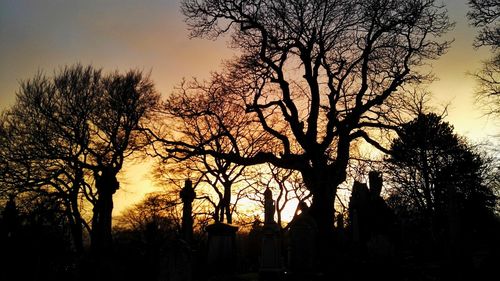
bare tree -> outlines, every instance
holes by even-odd
[[[476,100],[486,114],[493,116],[500,116],[500,53],[497,52],[493,57],[483,63],[483,68],[471,75],[475,77],[477,84],[476,93]]]
[[[144,199],[141,202],[126,210],[117,218],[117,224],[118,228],[132,230],[141,233],[145,233],[152,226],[157,230],[168,232],[169,235],[175,237],[180,233],[181,226],[180,219],[177,215],[175,208],[179,205],[177,201],[164,194],[156,193],[151,193],[146,195]]]
[[[159,98],[150,79],[138,71],[130,71],[124,74],[114,72],[103,78],[100,85],[101,92],[96,101],[97,106],[91,118],[90,134],[92,137],[86,148],[88,155],[84,167],[92,171],[94,175],[96,192],[98,196],[95,202],[92,221],[92,231],[91,236],[93,248],[97,251],[108,251],[111,245],[111,231],[112,223],[113,195],[119,187],[117,176],[123,165],[125,158],[129,156],[134,152],[141,149],[143,144],[142,135],[139,131],[141,121],[148,118],[151,111],[155,106]]]
[[[244,183],[245,167],[240,165],[234,165],[227,161],[222,160],[218,161],[207,155],[197,156],[193,156],[188,159],[182,160],[176,160],[168,159],[168,156],[160,155],[163,159],[157,163],[156,172],[156,176],[159,183],[169,189],[176,187],[175,192],[178,197],[178,192],[182,187],[178,185],[188,178],[194,181],[196,190],[196,199],[204,201],[212,207],[211,216],[215,222],[223,222],[232,223],[232,216],[236,208],[237,203],[241,197],[245,188],[240,185]],[[238,191],[234,187],[240,187]],[[168,194],[173,190],[167,190]]]
[[[167,131],[160,129],[150,131],[154,136],[153,140],[160,140],[168,138],[160,135],[170,132],[170,139],[176,139],[192,147],[203,147],[221,153],[227,153],[234,151],[246,155],[253,153],[257,145],[267,143],[268,139],[259,131],[251,131],[255,126],[245,113],[245,108],[231,99],[231,95],[227,95],[228,87],[224,78],[214,74],[212,84],[201,83],[196,80],[190,83],[183,83],[170,97],[164,104],[160,110],[163,124],[175,124],[167,126]],[[164,160],[160,164],[170,166],[170,170],[166,169],[166,174],[179,173],[179,169],[184,169],[187,176],[197,182],[198,198],[206,200],[213,208],[213,217],[216,222],[223,222],[232,223],[233,214],[237,208],[237,203],[243,196],[246,190],[245,179],[250,172],[247,167],[222,158],[218,158],[208,154],[189,153],[179,154],[174,150],[164,150],[156,148],[157,141],[153,141],[153,147],[154,155]],[[203,191],[199,188],[207,185],[212,188],[207,191]]]
[[[16,166],[11,170],[24,179],[28,186],[50,186],[69,201],[74,216],[81,207],[78,200],[84,195],[94,206],[91,233],[91,244],[94,252],[100,253],[109,250],[111,243],[111,230],[112,196],[118,187],[116,176],[123,164],[124,159],[133,152],[141,148],[142,142],[137,131],[140,120],[145,119],[158,100],[158,95],[154,90],[152,82],[138,71],[130,71],[125,74],[113,73],[101,76],[101,71],[89,66],[74,65],[62,69],[51,78],[40,74],[22,84],[16,104],[7,114],[10,119],[6,122],[11,138],[6,140],[5,147],[9,147],[10,158]],[[32,184],[33,179],[38,182]],[[38,188],[40,192],[44,189]]]
[[[478,48],[483,46],[490,47],[494,54],[490,59],[484,62],[482,69],[473,74],[477,81],[478,85],[476,93],[476,98],[486,113],[496,116],[500,116],[500,53],[497,51],[500,46],[500,3],[495,0],[469,0],[470,11],[467,14],[470,23],[475,27],[480,29],[478,34],[474,43],[474,47]]]
[[[7,159],[8,163],[3,173],[3,183],[9,185],[14,193],[32,192],[46,196],[54,196],[60,198],[64,203],[76,250],[81,253],[83,249],[83,227],[89,230],[89,226],[80,214],[83,191],[89,185],[84,181],[89,172],[84,171],[80,162],[85,156],[85,146],[88,142],[89,136],[87,127],[95,98],[95,93],[92,89],[101,75],[100,71],[79,66],[63,69],[52,79],[40,73],[33,78],[21,83],[17,98],[16,104],[4,113],[2,120],[2,126],[1,148],[2,158]]]
[[[273,192],[273,197],[275,201],[276,211],[276,219],[277,223],[283,230],[289,227],[289,221],[287,222],[283,220],[283,215],[286,208],[290,208],[293,203],[297,203],[295,210],[293,220],[298,213],[300,203],[309,203],[311,195],[305,186],[300,175],[297,171],[278,168],[268,164],[266,168],[261,168],[261,174],[257,176],[258,180],[254,179],[249,179],[249,184],[252,188],[254,190],[247,195],[248,198],[259,203],[263,209],[265,201],[264,198],[264,193],[267,187]]]
[[[495,0],[469,0],[468,2],[470,10],[466,15],[473,26],[480,29],[479,33],[474,44],[475,47],[488,46],[495,49],[499,47],[500,43],[500,27],[498,21],[500,17],[500,3]]]
[[[251,154],[244,155],[235,149],[221,153],[206,146],[195,146],[179,141],[165,141],[168,150],[183,154],[188,153],[207,154],[243,165],[270,163],[277,167],[299,171],[313,197],[310,213],[318,223],[320,241],[328,243],[334,220],[334,201],[338,185],[346,179],[346,169],[351,155],[350,144],[359,138],[380,149],[387,152],[368,132],[373,129],[391,129],[390,112],[398,109],[384,104],[393,93],[430,78],[427,74],[419,72],[428,60],[436,59],[446,51],[450,43],[438,38],[451,28],[445,9],[433,0],[413,1],[374,0],[368,1],[250,1],[185,0],[181,6],[193,36],[215,38],[227,33],[231,34],[232,44],[242,55],[232,63],[224,76],[231,90],[227,92],[239,97],[239,102],[261,131],[272,137],[272,144],[260,147]],[[328,246],[320,248],[320,256],[328,256]]]

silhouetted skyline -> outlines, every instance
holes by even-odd
[[[174,2],[117,0],[70,3],[60,0],[0,2],[0,56],[0,107],[0,249],[4,249],[0,264],[0,280],[57,280],[286,281],[365,280],[481,280],[494,275],[500,256],[500,149],[498,88],[500,33],[498,0],[330,0],[320,1],[298,0],[179,0]],[[474,97],[484,102],[493,121],[480,118],[480,105],[474,105]],[[467,16],[476,29],[468,27]]]
[[[226,40],[210,41],[190,38],[180,10],[180,0],[158,0],[139,1],[129,0],[90,1],[28,0],[13,1],[1,0],[0,4],[0,110],[13,104],[19,81],[32,77],[39,69],[50,75],[54,70],[67,64],[79,62],[109,69],[126,69],[137,68],[147,72],[152,71],[152,79],[160,93],[165,97],[184,78],[208,78],[211,71],[220,69],[222,60],[231,58],[234,51],[227,48]],[[481,117],[482,113],[473,104],[474,79],[465,73],[473,72],[480,67],[481,60],[488,58],[488,49],[473,50],[472,43],[477,31],[469,26],[466,20],[467,5],[465,0],[445,0],[451,20],[458,24],[445,37],[455,39],[448,53],[433,63],[433,72],[439,80],[430,85],[434,102],[437,106],[450,103],[447,120],[453,125],[458,133],[476,141],[482,141],[492,135],[500,132],[494,122]],[[125,166],[126,176],[123,182],[123,187],[117,194],[116,215],[130,203],[139,200],[145,192],[155,189],[148,179],[147,167]]]

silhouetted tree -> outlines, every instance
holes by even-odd
[[[83,219],[80,213],[83,192],[88,186],[85,180],[85,176],[89,176],[88,172],[84,171],[81,162],[86,156],[86,146],[90,137],[88,126],[90,117],[95,107],[96,93],[96,85],[101,76],[100,71],[77,65],[71,68],[65,68],[52,78],[39,73],[33,78],[21,83],[16,102],[13,107],[7,110],[2,116],[1,125],[3,133],[0,137],[0,151],[3,159],[7,159],[8,163],[3,170],[2,179],[5,188],[9,188],[14,193],[32,192],[45,196],[55,196],[62,199],[72,231],[75,247],[78,253],[83,250],[82,235],[84,225],[89,230],[87,223]]]
[[[310,199],[311,195],[305,186],[300,175],[297,171],[282,169],[268,165],[268,168],[263,168],[258,176],[259,180],[255,183],[251,184],[253,191],[248,194],[247,197],[252,200],[259,202],[263,209],[265,205],[264,194],[267,187],[273,192],[273,197],[275,201],[276,211],[276,221],[282,230],[288,229],[290,221],[283,220],[283,215],[286,208],[290,208],[292,204],[297,204],[295,208],[294,217],[298,215],[300,202],[305,202]]]
[[[493,192],[496,198],[497,198],[496,205],[494,209],[495,214],[500,218],[500,201],[497,199],[500,198],[500,156],[498,153],[498,147],[495,146],[491,147],[487,145],[485,146],[480,146],[478,152],[481,156],[485,165],[483,174],[484,184],[489,187]]]
[[[191,147],[203,147],[221,153],[229,153],[234,150],[243,155],[252,154],[261,145],[267,145],[268,139],[259,130],[252,130],[255,126],[252,121],[245,113],[245,108],[236,102],[226,93],[229,89],[222,77],[218,78],[214,73],[212,84],[206,85],[197,81],[182,84],[168,99],[160,109],[163,124],[167,124],[167,131],[160,128],[151,131],[155,136],[152,140],[165,139],[174,139]],[[156,141],[153,141],[154,155],[163,159],[159,164],[167,167],[159,169],[168,174],[176,174],[180,172],[193,179],[198,190],[198,199],[204,199],[214,208],[213,217],[216,222],[223,222],[232,223],[233,214],[237,208],[237,203],[243,196],[247,187],[245,180],[253,173],[245,166],[207,154],[187,153],[182,155],[168,149],[164,150],[156,148]],[[199,190],[204,186],[212,187],[208,191]],[[173,136],[164,135],[173,132]]]
[[[496,49],[500,46],[500,27],[498,24],[498,20],[500,16],[500,3],[495,0],[469,0],[468,2],[470,10],[467,14],[469,20],[473,26],[480,29],[479,33],[474,44],[475,47],[485,46],[489,46]]]
[[[147,239],[147,232],[156,231],[160,235],[168,235],[162,238],[171,239],[178,237],[181,227],[180,221],[173,209],[177,207],[178,203],[169,199],[169,197],[158,193],[147,194],[142,201],[127,209],[117,218],[117,229],[133,231],[140,235],[142,239]],[[158,234],[150,234],[155,236]]]
[[[50,78],[40,74],[22,83],[15,106],[6,113],[2,128],[9,134],[2,141],[2,149],[12,164],[7,169],[7,178],[11,178],[21,186],[42,194],[47,192],[57,194],[67,202],[66,206],[74,218],[75,228],[84,222],[78,211],[83,207],[79,204],[82,195],[93,204],[93,212],[91,233],[91,244],[95,253],[108,251],[111,245],[111,228],[112,196],[118,187],[116,176],[123,164],[124,159],[142,146],[143,142],[137,130],[140,121],[146,118],[158,99],[158,95],[154,90],[152,82],[139,71],[130,71],[124,74],[116,72],[105,75],[90,66],[75,65],[61,69]]]
[[[491,216],[496,200],[491,186],[486,186],[483,182],[485,164],[480,155],[472,150],[465,140],[453,133],[453,127],[442,120],[440,116],[431,113],[420,115],[412,121],[402,126],[396,139],[392,143],[390,156],[387,160],[388,166],[386,170],[391,185],[389,202],[399,213],[403,213],[414,220],[424,222],[423,226],[427,227],[434,239],[443,239],[443,235],[450,232],[455,219],[467,217],[471,218],[468,227],[472,227],[473,221],[478,222],[485,217]]]
[[[299,171],[313,197],[310,213],[319,225],[320,241],[327,241],[334,222],[334,202],[338,185],[345,180],[347,166],[351,155],[350,144],[357,139],[363,139],[378,148],[383,149],[369,134],[369,130],[390,128],[391,111],[398,109],[384,104],[392,94],[413,82],[420,82],[429,77],[415,70],[430,59],[436,59],[446,51],[450,42],[437,40],[451,27],[444,9],[433,1],[355,1],[244,1],[184,0],[182,7],[193,36],[216,38],[226,33],[231,33],[232,45],[241,52],[240,57],[227,66],[227,72],[223,77],[230,88],[226,93],[232,94],[261,131],[272,137],[274,141],[270,145],[259,147],[258,151],[245,155],[238,150],[216,151],[207,146],[194,146],[181,142],[165,141],[168,150],[183,153],[207,154],[243,165],[270,163],[277,167]],[[328,247],[321,247],[321,255],[329,255]]]
[[[484,46],[490,47],[494,54],[490,59],[484,62],[481,70],[473,74],[478,83],[478,89],[476,93],[477,99],[488,114],[500,116],[500,53],[497,51],[500,46],[500,3],[495,0],[469,0],[470,11],[467,14],[470,23],[475,27],[480,29],[473,46],[477,48]]]
[[[476,93],[475,91],[477,101],[481,106],[485,113],[494,116],[500,116],[500,52],[496,52],[493,57],[483,63],[482,69],[474,73],[473,75],[476,79],[477,85]]]
[[[111,245],[111,235],[113,200],[113,195],[119,187],[117,176],[123,165],[125,158],[135,151],[141,149],[144,144],[141,134],[138,129],[141,121],[147,118],[156,104],[159,98],[150,79],[138,71],[130,71],[124,74],[112,73],[102,79],[100,87],[101,91],[96,101],[97,106],[94,113],[91,117],[90,135],[92,136],[87,147],[88,157],[85,167],[92,171],[94,175],[97,199],[94,203],[94,208],[92,222],[92,231],[91,235],[92,245],[96,251],[107,251]]]

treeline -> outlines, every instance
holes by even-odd
[[[256,215],[263,211],[263,193],[267,186],[271,188],[276,199],[277,220],[284,234],[289,226],[281,219],[285,205],[311,205],[311,196],[298,173],[271,166],[247,166],[222,158],[178,150],[164,150],[168,153],[187,153],[184,157],[160,154],[155,146],[166,128],[174,128],[191,142],[207,135],[223,117],[232,122],[224,130],[236,130],[243,137],[259,145],[271,145],[273,139],[256,136],[250,121],[240,118],[237,108],[225,107],[224,103],[213,104],[218,113],[210,113],[208,118],[199,119],[209,103],[199,103],[184,96],[172,96],[162,105],[150,79],[136,71],[106,74],[90,66],[74,65],[63,68],[51,78],[41,74],[22,83],[14,106],[3,113],[1,121],[2,189],[2,243],[6,246],[5,273],[22,272],[22,268],[34,268],[25,278],[35,274],[43,278],[110,278],[114,276],[141,276],[132,266],[153,278],[161,272],[160,257],[180,236],[182,206],[179,191],[185,177],[194,178],[197,194],[192,215],[195,220],[195,240],[199,247],[206,247],[205,226],[213,222],[237,223],[252,233],[240,243],[246,263],[241,270],[258,270],[258,255],[247,244],[254,244],[262,225]],[[376,170],[384,177],[384,200],[391,211],[391,226],[382,223],[368,228],[387,227],[382,232],[393,231],[391,245],[426,260],[448,255],[450,248],[460,244],[470,258],[479,251],[492,260],[498,245],[498,201],[499,181],[498,160],[479,146],[474,147],[453,132],[453,127],[435,113],[425,113],[421,107],[415,118],[394,128],[395,133],[385,157],[377,161],[372,161],[361,171]],[[126,159],[143,158],[152,154],[160,157],[156,166],[157,180],[167,184],[167,191],[149,195],[141,203],[131,207],[117,218],[113,252],[111,218],[114,192],[119,188],[117,175]],[[353,225],[351,205],[359,195],[353,189],[350,203],[337,198],[336,226],[332,237],[338,237],[339,233],[348,233],[344,239],[353,243]],[[184,122],[168,123],[168,127],[157,127],[163,109],[173,115],[160,120],[173,120],[183,118]],[[240,200],[254,201],[258,211],[242,210]],[[215,149],[222,149],[228,145],[222,137],[213,144]],[[363,243],[369,244],[370,230],[365,234]],[[363,172],[352,176],[363,182]],[[363,163],[356,158],[353,163]]]

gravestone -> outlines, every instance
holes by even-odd
[[[383,184],[383,181],[381,173],[376,171],[371,171],[369,175],[370,199],[369,203],[370,219],[370,238],[367,245],[373,256],[377,259],[388,259],[393,257],[395,253],[395,247],[393,241],[393,235],[395,224],[395,218],[392,211],[381,196],[381,192]]]
[[[315,269],[316,246],[317,230],[317,225],[313,218],[309,215],[308,206],[304,203],[302,203],[300,208],[302,212],[291,222],[290,228],[287,234],[288,238],[288,266],[291,274],[297,278],[313,273]]]
[[[191,281],[193,273],[193,259],[190,245],[186,241],[178,239],[172,242],[169,246],[167,251],[166,256],[162,263],[167,266],[162,266],[158,279],[162,281]]]
[[[352,189],[351,196],[349,202],[349,209],[350,231],[352,239],[355,244],[364,244],[368,240],[369,232],[368,226],[369,222],[369,206],[370,194],[368,188],[366,184],[361,182],[355,181]]]
[[[372,170],[369,174],[369,190],[367,184],[355,181],[353,187],[349,204],[350,232],[355,247],[362,252],[366,251],[376,260],[391,258],[394,254],[394,245],[392,239],[395,221],[394,215],[381,196],[381,192],[383,184],[382,175],[378,172]]]
[[[253,272],[257,272],[260,268],[260,261],[261,249],[262,239],[263,225],[259,219],[255,218],[250,231],[249,232],[247,241],[245,249],[246,257],[245,257],[249,267],[248,271]]]
[[[368,177],[369,175],[369,185],[371,196],[374,198],[380,198],[380,196],[383,184],[383,181],[381,173],[376,171],[370,171]]]
[[[265,220],[262,234],[261,255],[261,263],[259,275],[261,280],[275,280],[281,277],[284,270],[283,266],[283,262],[281,254],[281,250],[280,227],[274,220],[275,206],[271,191],[268,187],[264,193],[265,199]]]
[[[237,265],[236,244],[236,234],[238,227],[228,224],[218,222],[206,227],[206,231],[208,232],[208,246],[207,267],[210,275],[229,275],[234,273]]]
[[[275,206],[274,201],[272,197],[272,193],[270,189],[268,188],[267,187],[264,193],[264,205],[265,217],[264,224],[270,225],[275,223],[274,218],[275,210]]]

